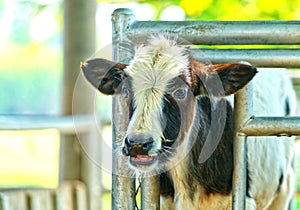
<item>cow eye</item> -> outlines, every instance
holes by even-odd
[[[122,89],[122,94],[124,98],[128,98],[129,96],[129,92],[126,86],[123,86]]]
[[[187,90],[184,88],[180,88],[176,90],[173,92],[173,97],[177,99],[184,99],[185,98],[187,94]]]

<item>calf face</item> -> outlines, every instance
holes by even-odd
[[[147,44],[136,49],[136,53],[129,65],[119,63],[97,58],[88,60],[81,64],[81,67],[85,76],[91,84],[101,92],[108,95],[117,95],[123,100],[125,100],[124,109],[127,109],[128,115],[128,125],[121,150],[124,156],[128,156],[129,160],[130,166],[140,171],[151,171],[155,169],[162,168],[178,154],[189,152],[177,150],[186,150],[187,147],[180,148],[180,145],[192,145],[195,140],[191,133],[191,129],[195,119],[195,113],[200,114],[199,119],[206,122],[207,115],[205,113],[197,112],[198,106],[196,106],[198,97],[207,97],[216,98],[226,96],[234,93],[247,84],[253,77],[256,73],[256,69],[248,65],[240,64],[232,64],[206,65],[194,60],[190,56],[188,50],[177,45],[174,41],[159,37],[158,39],[154,38]]]

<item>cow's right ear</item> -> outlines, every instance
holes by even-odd
[[[81,63],[81,68],[87,80],[96,88],[101,92],[108,95],[112,95],[113,94],[117,91],[118,87],[124,78],[126,76],[123,70],[127,66],[124,64],[114,62],[104,59],[99,58],[95,58],[86,61],[83,63]]]

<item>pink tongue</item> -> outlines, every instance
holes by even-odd
[[[134,157],[134,161],[144,162],[148,162],[154,159],[153,158],[153,157],[146,155],[137,155]]]

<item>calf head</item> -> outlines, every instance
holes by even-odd
[[[83,72],[88,81],[103,94],[112,95],[117,95],[123,102],[123,106],[128,112],[128,123],[121,149],[123,155],[128,156],[129,165],[135,169],[148,172],[161,166],[167,164],[168,160],[182,152],[177,149],[184,142],[189,145],[191,128],[194,121],[196,109],[197,97],[207,96],[216,98],[226,96],[234,93],[246,85],[253,77],[256,73],[256,69],[249,65],[239,64],[230,64],[206,65],[193,59],[186,48],[176,45],[175,41],[159,38],[154,38],[146,45],[141,46],[137,49],[134,57],[128,65],[97,58],[88,60],[81,64]],[[205,112],[204,115],[199,117],[205,117]]]

